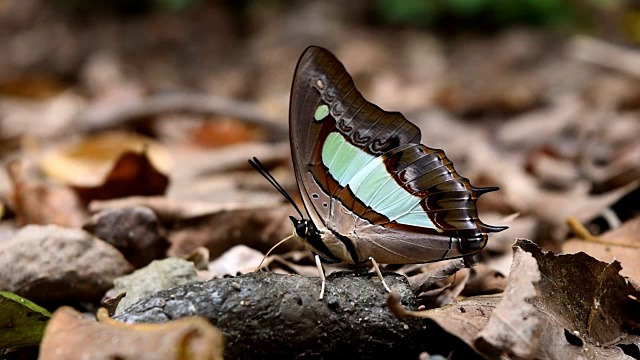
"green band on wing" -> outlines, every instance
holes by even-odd
[[[342,135],[336,132],[332,132],[326,138],[322,151],[322,160],[332,176],[342,187],[349,187],[358,199],[378,213],[399,223],[437,229],[426,214],[422,212],[420,204],[421,198],[413,195],[400,186],[387,171],[386,167],[381,157],[375,157],[361,150],[347,141]]]
[[[314,120],[318,122],[321,121],[329,115],[329,107],[325,104],[319,106],[316,110],[314,114]]]

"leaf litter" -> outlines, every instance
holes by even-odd
[[[383,267],[407,277],[416,307],[409,310],[390,297],[388,307],[401,317],[421,316],[423,328],[413,327],[402,336],[421,345],[420,352],[458,358],[507,356],[511,358],[639,358],[638,202],[639,148],[637,50],[586,37],[562,37],[544,31],[512,29],[485,35],[453,35],[451,39],[415,29],[372,32],[328,16],[333,5],[300,5],[300,9],[271,14],[271,21],[252,12],[244,39],[234,32],[229,10],[213,2],[185,14],[147,14],[112,28],[108,19],[81,26],[74,17],[32,0],[20,5],[43,16],[23,16],[14,3],[0,17],[30,24],[0,32],[9,49],[0,60],[0,156],[5,171],[0,176],[0,290],[10,290],[53,311],[60,305],[71,305],[93,316],[104,297],[117,295],[112,282],[133,270],[148,271],[153,261],[170,259],[195,266],[192,279],[228,283],[230,294],[244,295],[248,289],[234,289],[233,280],[240,273],[249,284],[265,284],[273,274],[253,271],[269,248],[293,232],[288,216],[296,214],[245,162],[257,155],[294,198],[298,190],[291,168],[286,124],[290,78],[298,55],[307,44],[320,43],[332,49],[348,67],[365,96],[385,109],[399,110],[421,127],[424,144],[445,150],[459,172],[480,186],[501,186],[501,190],[478,202],[483,222],[510,225],[508,230],[492,236],[473,269],[461,269],[461,261]],[[60,348],[64,355],[81,343],[88,353],[140,358],[139,354],[181,348],[190,337],[166,327],[167,348],[143,328],[88,322],[63,306],[55,313],[39,352],[44,359]],[[284,283],[315,287],[317,272],[312,255],[300,244],[289,240],[263,262],[269,271],[290,276]],[[203,327],[191,324],[186,327],[203,336],[204,358],[215,358],[222,350],[222,335],[211,337]],[[171,304],[178,299],[155,297],[163,276],[153,275],[142,286],[140,298]],[[338,323],[351,311],[366,315],[366,305],[355,302],[330,316]],[[270,299],[269,309],[296,294],[296,287],[292,285]],[[115,336],[125,341],[113,347],[106,341],[81,342],[85,330],[103,340]],[[349,267],[329,265],[325,269],[345,283],[364,280],[338,278]],[[338,333],[356,334],[367,329],[356,319]],[[381,288],[364,283],[359,296],[369,299]],[[256,299],[241,298],[237,309],[250,310]],[[310,314],[325,303],[305,302]],[[215,324],[225,333],[231,326],[222,320]],[[260,324],[268,336],[275,323]],[[566,224],[571,217],[587,230]],[[207,42],[191,40],[208,33]],[[59,31],[43,31],[57,23]],[[184,67],[183,59],[199,59]],[[308,341],[328,341],[320,335]],[[154,36],[164,41],[150,43]]]

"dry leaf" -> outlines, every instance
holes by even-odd
[[[93,200],[101,200],[126,197],[135,195],[150,196],[164,194],[169,184],[169,180],[167,176],[156,170],[145,153],[140,154],[132,152],[125,152],[116,161],[111,171],[100,186],[90,187],[73,186],[74,190],[86,204]]]
[[[469,272],[469,278],[465,285],[462,295],[467,296],[490,294],[499,293],[503,292],[506,287],[509,280],[507,278],[504,274],[482,263],[479,263],[470,268],[462,270]]]
[[[126,154],[132,154],[146,155],[151,167],[163,174],[167,174],[172,166],[171,156],[163,146],[152,139],[134,133],[116,132],[106,132],[98,135],[88,136],[78,141],[68,143],[54,149],[46,155],[41,164],[42,171],[51,178],[71,186],[83,188],[94,188],[103,185],[110,174],[118,178],[126,177],[133,169],[122,169],[122,173],[113,174],[117,163]]]
[[[7,171],[13,184],[13,190],[11,197],[18,225],[35,224],[45,225],[50,224],[72,227],[79,227],[85,220],[87,215],[76,194],[69,188],[48,183],[35,178],[29,171],[23,171],[21,162],[14,161],[7,164]]]
[[[172,245],[169,252],[172,256],[180,256],[188,254],[198,247],[203,246],[209,249],[211,258],[215,259],[227,250],[235,245],[243,244],[266,253],[269,248],[292,233],[292,226],[288,216],[295,215],[290,205],[283,205],[276,207],[254,207],[225,211],[221,211],[208,215],[182,220],[173,227],[168,236]],[[290,241],[277,248],[277,252],[281,253],[295,249],[302,249],[303,245],[295,241]]]
[[[101,323],[91,320],[69,307],[61,307],[54,314],[47,328],[41,346],[39,358],[45,360],[61,360],[86,358],[101,359],[144,360],[142,359],[167,360],[189,359],[200,360],[223,360],[224,342],[224,335],[204,319],[195,317],[185,318],[161,324],[128,325],[111,320]]]
[[[402,306],[398,300],[398,296],[392,293],[387,298],[387,303],[391,311],[397,316],[401,318],[410,318],[414,317],[428,319],[432,320],[440,326],[446,332],[458,338],[472,348],[479,332],[484,328],[491,314],[501,299],[501,295],[489,295],[477,296],[463,299],[454,303],[442,307],[423,311],[409,311]]]
[[[255,130],[246,125],[231,118],[222,118],[215,121],[208,121],[198,128],[194,129],[192,133],[190,142],[196,145],[209,148],[215,148],[234,144],[245,143],[256,139],[258,134]]]
[[[109,199],[137,195],[156,195],[164,193],[168,185],[168,179],[167,174],[172,165],[172,160],[167,150],[153,140],[137,134],[118,132],[109,132],[98,135],[89,136],[79,141],[66,144],[53,150],[45,156],[41,164],[42,170],[51,178],[71,186],[86,203],[95,199]]]
[[[192,200],[175,199],[162,196],[132,196],[126,198],[101,201],[100,200],[92,201],[89,205],[90,212],[96,212],[108,209],[119,209],[140,206],[148,207],[156,214],[161,222],[166,225],[194,218],[211,215],[222,212],[226,212],[251,208],[264,208],[269,205],[275,206],[281,203],[281,196],[275,201],[265,201],[259,206],[238,201],[236,202],[219,202]]]
[[[213,276],[218,277],[226,275],[236,275],[255,271],[263,258],[264,258],[264,254],[256,250],[244,245],[236,245],[225,252],[215,260],[209,263],[209,270]]]
[[[603,194],[595,195],[589,194],[589,183],[577,184],[571,191],[557,192],[547,190],[539,187],[535,178],[525,173],[515,162],[502,160],[498,153],[487,144],[479,142],[469,154],[471,158],[470,162],[475,168],[478,174],[482,174],[491,179],[491,183],[500,186],[501,192],[515,210],[524,214],[534,215],[537,219],[564,231],[568,230],[565,221],[569,216],[573,216],[582,221],[590,220],[602,213],[604,209],[610,206],[624,196],[637,188],[639,183],[637,181],[620,188],[615,189]],[[491,171],[487,171],[485,164],[492,163]],[[504,176],[500,174],[507,174],[510,176]]]
[[[408,278],[408,280],[413,292],[417,295],[425,291],[433,285],[438,282],[448,278],[464,267],[464,261],[460,259],[445,260],[436,267],[427,268],[427,271],[415,275]]]
[[[519,248],[514,248],[514,257],[507,287],[500,302],[491,314],[488,322],[475,341],[475,345],[486,354],[495,357],[506,354],[510,357],[523,358],[534,358],[538,349],[539,333],[539,320],[536,316],[537,310],[528,302],[536,296],[534,284],[538,282],[541,276],[536,261],[531,254],[526,252]]]
[[[534,299],[533,304],[546,315],[553,326],[560,326],[592,345],[605,346],[613,344],[628,336],[628,329],[640,329],[640,313],[636,299],[640,298],[640,292],[619,275],[620,265],[616,260],[609,263],[601,262],[584,253],[564,255],[556,255],[550,252],[543,253],[536,245],[520,238],[516,245],[536,257],[542,277],[537,286],[539,296]]]
[[[601,235],[596,238],[598,242],[579,239],[576,238],[569,240],[563,244],[562,249],[564,253],[570,253],[584,252],[604,262],[611,262],[615,260],[619,261],[622,268],[620,274],[631,278],[640,283],[640,216],[624,223],[621,227],[611,230]]]

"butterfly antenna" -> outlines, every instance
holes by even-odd
[[[281,240],[270,249],[264,256],[262,260],[258,266],[254,271],[258,271],[259,270],[266,259],[274,249],[286,241],[291,239],[292,237],[293,239],[293,234]]]
[[[305,218],[297,205],[293,199],[284,189],[257,158],[253,156],[253,159],[248,160],[249,164],[265,178],[295,209],[301,218]]]

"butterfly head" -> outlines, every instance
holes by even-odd
[[[324,262],[331,263],[340,262],[340,259],[335,256],[322,240],[322,235],[312,220],[303,218],[299,220],[292,216],[289,216],[293,224],[293,236],[299,239],[308,249],[322,258]]]
[[[303,218],[299,220],[292,216],[289,216],[293,224],[294,230],[294,236],[304,241],[309,241],[307,240],[315,236],[319,236],[319,233],[314,223],[309,219],[305,219]]]

